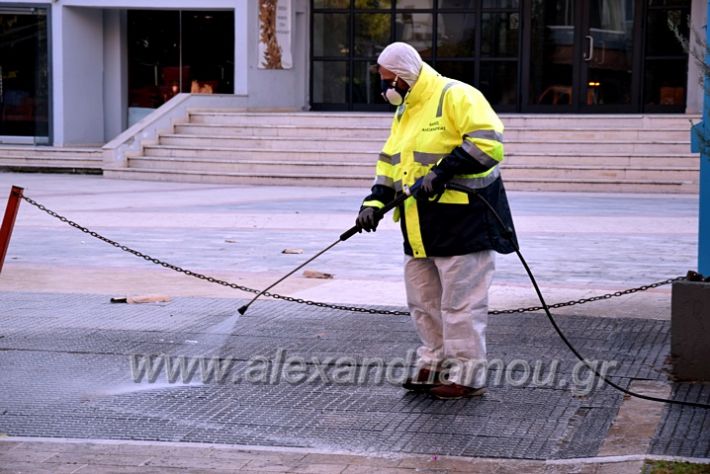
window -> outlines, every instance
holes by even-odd
[[[234,93],[234,13],[230,11],[184,11],[128,10],[128,22],[129,122],[134,123],[142,114],[136,110],[150,110],[158,107],[180,92],[207,93]]]
[[[643,105],[645,111],[683,112],[686,104],[688,59],[687,44],[689,32],[690,2],[678,0],[672,1],[649,0],[645,38]]]
[[[404,41],[415,47],[424,60],[444,75],[479,87],[491,100],[494,106],[500,105],[505,109],[516,106],[517,99],[520,41],[520,6],[518,0],[389,0],[312,0],[311,102],[314,109],[357,110],[386,110],[390,107],[382,101],[379,91],[379,78],[368,70],[368,65],[373,64],[386,45],[394,41]]]
[[[47,10],[43,8],[9,9],[0,8],[0,135],[16,137],[32,137],[35,143],[49,143],[49,71]]]

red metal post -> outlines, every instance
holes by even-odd
[[[1,272],[9,244],[12,232],[22,196],[23,196],[23,188],[15,186],[12,186],[7,206],[2,224],[0,228],[0,272]]]

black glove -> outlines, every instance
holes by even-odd
[[[418,190],[415,194],[415,199],[425,199],[442,194],[444,192],[446,180],[443,176],[432,169],[422,179],[421,184]]]
[[[356,225],[368,232],[375,231],[382,216],[377,215],[375,207],[364,207],[360,212],[356,220]]]

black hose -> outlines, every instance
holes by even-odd
[[[559,336],[565,344],[578,359],[600,379],[615,389],[633,397],[656,402],[674,404],[702,408],[710,408],[710,404],[707,404],[655,397],[637,393],[622,387],[601,374],[596,368],[589,364],[582,355],[572,344],[560,328],[552,315],[533,274],[531,270],[519,249],[517,243],[513,237],[513,231],[507,226],[498,213],[491,205],[478,191],[456,183],[447,183],[446,187],[449,189],[460,191],[476,197],[487,207],[504,230],[504,236],[510,241],[514,248],[516,254],[520,260],[531,281],[548,319]]]

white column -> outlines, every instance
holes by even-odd
[[[234,15],[234,37],[235,41],[234,50],[234,93],[237,95],[248,95],[248,84],[249,62],[248,54],[249,50],[248,45],[249,20],[248,16],[249,12],[248,4],[248,0],[238,0],[235,6]],[[256,22],[258,18],[254,17],[251,22]]]
[[[53,44],[55,71],[54,81],[55,101],[55,145],[100,145],[104,143],[103,80],[103,11],[99,9],[64,7],[53,24],[59,30],[58,34],[53,33]]]
[[[103,51],[104,59],[103,90],[104,112],[104,141],[109,141],[126,129],[127,125],[128,86],[127,61],[126,12],[121,10],[104,10],[104,25]]]

